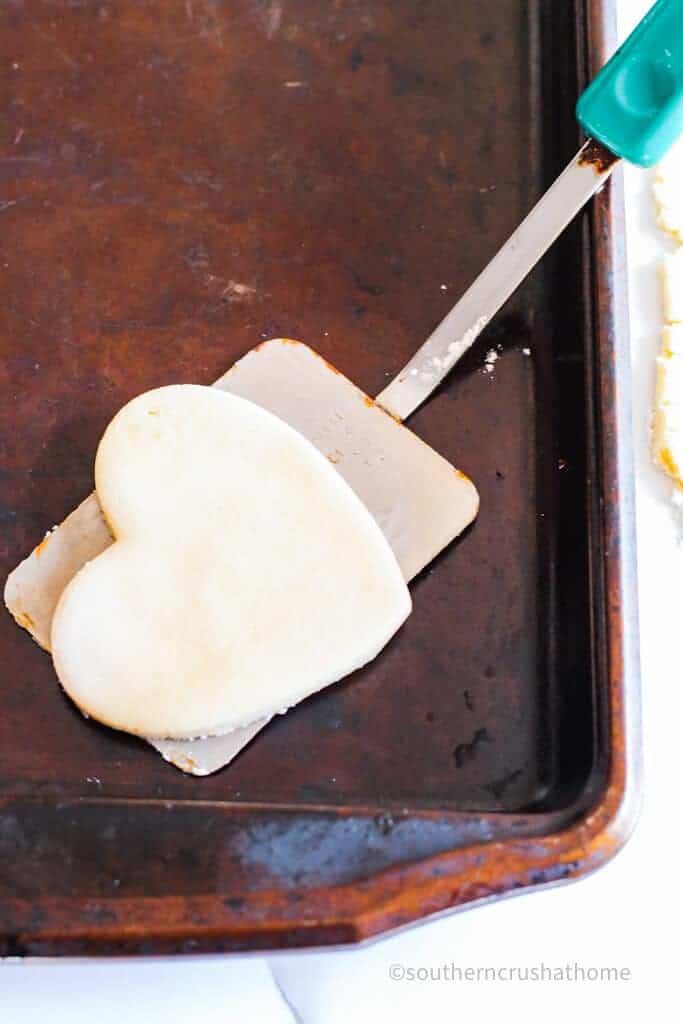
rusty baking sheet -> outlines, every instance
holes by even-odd
[[[410,421],[413,429],[475,481],[482,497],[479,520],[413,586],[415,613],[376,663],[271,724],[228,769],[204,780],[182,776],[140,742],[84,721],[60,693],[48,658],[5,614],[0,617],[0,953],[62,954],[250,949],[353,942],[452,907],[585,874],[614,854],[633,827],[638,791],[637,645],[621,199],[618,179],[557,245],[435,397]],[[257,342],[273,336],[301,337],[372,395],[397,371],[479,271],[579,144],[571,110],[580,84],[613,47],[611,4],[427,0],[323,2],[93,2],[4,5],[0,14],[2,228],[0,558],[4,574],[91,489],[93,454],[104,425],[124,401],[148,387],[176,381],[210,382]],[[490,374],[483,363],[491,347],[501,350]]]

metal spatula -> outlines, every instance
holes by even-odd
[[[214,385],[266,407],[300,431],[322,451],[362,499],[387,536],[407,580],[411,579],[468,525],[477,513],[478,495],[470,481],[307,346],[288,340],[273,340],[251,351]],[[6,582],[5,601],[19,623],[27,628],[41,645],[49,649],[52,614],[65,585],[85,563],[98,555],[113,542],[93,493],[17,567]],[[190,742],[150,741],[167,758],[183,770],[204,775],[226,764],[264,723],[260,721],[228,735]]]
[[[377,519],[392,546],[408,581],[474,519],[478,499],[473,485],[401,423],[428,398],[572,218],[602,184],[622,157],[644,166],[657,162],[683,129],[683,0],[660,0],[583,95],[576,112],[590,139],[514,234],[398,376],[373,401],[305,345],[281,340],[269,342],[247,354],[216,385],[263,405],[294,426],[328,456]],[[15,617],[44,646],[48,648],[52,613],[64,586],[80,567],[112,543],[93,494],[8,577],[5,601]],[[185,771],[205,775],[227,764],[265,723],[259,721],[228,735],[189,742],[151,741],[163,756]]]

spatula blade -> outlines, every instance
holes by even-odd
[[[478,495],[472,482],[305,344],[282,339],[269,341],[248,353],[213,385],[252,401],[273,412],[309,439],[336,467],[376,519],[392,547],[408,582],[473,521],[478,509]],[[40,645],[49,650],[52,617],[62,590],[79,569],[107,548],[112,541],[94,492],[52,532],[8,577],[4,602],[19,624],[26,628]],[[223,736],[189,741],[149,740],[164,758],[188,774],[207,775],[227,765],[267,722],[258,721]]]

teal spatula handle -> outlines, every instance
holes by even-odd
[[[577,117],[586,134],[598,140],[616,155],[645,168],[658,162],[683,132],[683,0],[658,0],[632,33],[581,96],[577,105]]]

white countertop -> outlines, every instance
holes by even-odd
[[[652,1010],[653,994],[662,1006],[677,1007],[680,936],[677,927],[681,901],[677,874],[680,835],[677,744],[683,712],[683,688],[679,677],[680,593],[683,586],[683,522],[676,523],[667,499],[671,488],[649,456],[649,425],[660,318],[656,266],[663,243],[655,228],[649,174],[626,168],[634,405],[645,761],[644,811],[634,836],[617,858],[596,874],[580,882],[495,903],[434,921],[361,949],[331,953],[141,961],[90,962],[38,961],[0,964],[0,1016],[10,1024],[108,1024],[126,1019],[133,1024],[181,1024],[257,1020],[266,1024],[303,1020],[308,1024],[429,1021],[486,1020],[514,1004],[530,1023],[551,1018],[555,1023],[608,1016],[629,1022]],[[434,969],[455,964],[460,967],[581,968],[617,967],[630,973],[630,981],[515,981],[391,980],[390,968]],[[649,5],[648,0],[621,0],[622,32],[626,32]]]

